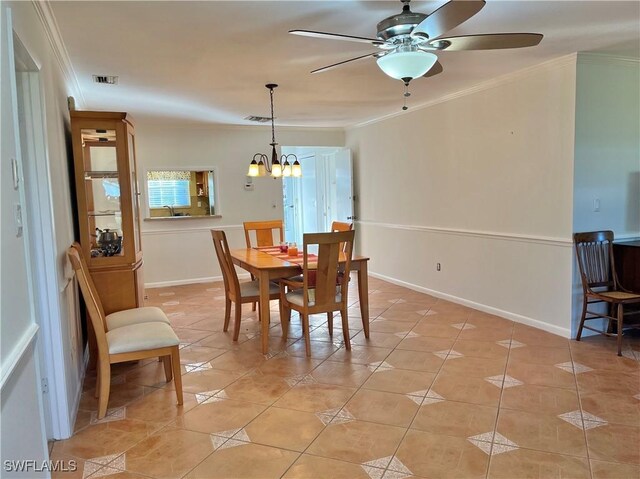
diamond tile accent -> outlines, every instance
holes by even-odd
[[[350,422],[354,420],[355,420],[355,418],[346,408],[342,408],[342,410],[331,420],[331,424],[340,424]]]
[[[517,446],[513,446],[501,444],[494,443],[492,447],[491,454],[492,456],[518,449],[518,447]]]
[[[433,315],[439,314],[437,313],[439,312],[429,310],[426,314],[426,316]]]
[[[220,436],[227,438],[231,438],[241,430],[243,428],[239,428],[230,430],[216,432],[215,435]]]
[[[103,476],[110,474],[116,474],[123,471],[125,468],[125,454],[120,453],[88,459],[85,463],[83,470],[83,479],[93,474],[93,477]],[[112,462],[117,467],[121,467],[120,471],[110,464]],[[111,471],[106,471],[102,473],[98,474],[103,469],[108,469]],[[109,467],[105,467],[108,463]],[[116,464],[116,458],[118,461]]]
[[[406,334],[405,339],[408,338],[420,337],[420,334],[416,333],[412,331],[411,331]]]
[[[403,332],[398,332],[394,333],[394,335],[400,338],[404,338],[410,332],[408,331],[401,331]]]
[[[125,472],[124,471],[114,468],[109,465],[110,466],[105,466],[100,469],[98,469],[92,476],[91,474],[91,478],[95,478],[110,475],[121,474],[119,473]]]
[[[373,371],[377,369],[381,369],[385,370],[394,369],[394,366],[384,361],[380,361],[378,362],[370,363],[367,365],[369,370]]]
[[[525,383],[507,375],[504,376],[500,375],[485,378],[485,382],[486,381],[500,388],[507,388],[519,386]]]
[[[409,399],[416,403],[418,406],[422,405],[424,398],[420,396],[416,396],[407,394],[405,396]]]
[[[224,437],[211,434],[210,436],[212,445],[213,445],[214,450],[217,450],[229,439]]]
[[[640,400],[640,393],[634,396],[632,396],[636,399]]]
[[[178,301],[168,301],[163,303],[162,302],[162,306],[173,306],[178,305],[181,303]]]
[[[554,366],[558,368],[570,373],[580,374],[586,372],[594,370],[589,367],[577,363],[571,362],[559,363]]]
[[[168,313],[166,316],[169,318],[184,317],[185,315],[185,313],[183,312],[175,312],[171,313]]]
[[[430,389],[422,403],[422,405],[426,405],[433,404],[443,401],[444,401],[444,398],[440,395],[431,389]]]
[[[473,440],[485,442],[492,442],[495,434],[493,430],[489,432],[483,433],[478,435],[472,436],[467,439],[472,440]]]
[[[606,425],[609,423],[605,420],[587,412],[580,412],[578,409],[564,414],[558,415],[559,418],[582,430],[587,430]]]
[[[451,326],[457,329],[461,330],[465,330],[474,329],[477,327],[472,324],[468,323],[459,323],[455,324],[452,324]]]
[[[105,423],[122,420],[126,418],[126,407],[123,406],[118,408],[108,409],[103,419],[97,419],[97,411],[92,411],[91,415],[90,424],[92,425]]]
[[[515,340],[511,340],[511,346],[512,350],[514,348],[524,347],[527,345],[525,344]]]
[[[492,454],[491,453],[491,448],[492,444],[489,442],[482,441],[470,438],[468,438],[468,441],[475,445],[477,447],[481,450],[488,455]]]
[[[229,439],[223,444],[218,448],[220,450],[238,446],[246,445],[247,443],[242,441],[233,439]]]
[[[243,427],[233,436],[233,439],[247,442],[251,442],[251,440],[246,431]]]
[[[394,456],[390,463],[388,467],[389,470],[407,475],[410,476],[414,474],[398,459],[398,458]]]
[[[494,434],[493,442],[495,443],[504,445],[509,446],[518,447],[518,445],[514,442],[508,439],[504,436],[496,432]]]
[[[221,390],[212,390],[210,391],[205,391],[198,393],[195,394],[196,401],[200,404],[205,403],[207,399],[208,399],[213,396]]]
[[[162,292],[164,293],[159,293],[159,295],[160,297],[171,296],[175,295],[175,292]]]
[[[462,357],[464,355],[453,350],[440,350],[442,351],[434,352],[433,354],[445,360],[454,359]]]
[[[219,291],[222,289],[217,287],[213,287],[211,288],[207,288],[206,291],[211,292]]]
[[[198,362],[200,363],[196,363],[186,364],[185,367],[186,372],[204,371],[210,369],[212,369],[212,365],[208,362]]]
[[[362,469],[368,474],[371,479],[382,479],[385,471],[386,470],[364,465],[361,465]]]
[[[364,466],[369,466],[377,468],[381,468],[383,469],[387,468],[393,457],[394,456],[389,456],[385,457],[372,460],[362,464]]]

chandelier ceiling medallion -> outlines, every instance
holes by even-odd
[[[278,160],[278,154],[276,150],[277,143],[275,139],[275,131],[274,120],[275,120],[273,99],[274,89],[279,85],[270,83],[264,86],[270,91],[271,124],[272,140],[270,146],[272,147],[270,160],[265,153],[255,153],[249,167],[248,176],[253,177],[259,177],[266,176],[267,172],[274,178],[285,177],[301,177],[302,173],[301,166],[296,156],[293,154],[282,155]],[[293,163],[289,163],[289,159],[293,159]]]

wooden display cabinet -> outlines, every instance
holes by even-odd
[[[111,112],[71,111],[71,123],[80,243],[106,314],[120,310],[143,306],[144,299],[139,204],[139,191],[136,173],[135,142],[134,128],[131,118],[125,113]],[[116,232],[121,239],[114,244],[100,243],[100,231]]]

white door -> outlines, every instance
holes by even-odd
[[[283,153],[295,153],[302,167],[302,178],[283,178],[283,215],[285,223],[285,241],[302,244],[302,233],[329,231],[332,221],[353,222],[353,193],[351,153],[349,149],[332,147],[283,147]]]
[[[2,104],[1,115],[0,197],[1,230],[0,251],[1,256],[0,297],[0,363],[1,367],[0,388],[2,419],[0,459],[3,465],[3,477],[49,477],[47,472],[23,474],[4,461],[30,459],[39,464],[48,457],[40,381],[37,344],[39,336],[33,304],[33,293],[30,275],[29,240],[25,207],[26,203],[26,193],[23,178],[23,168],[18,131],[18,119],[11,11],[4,3],[0,5],[1,14],[0,27],[0,100]]]

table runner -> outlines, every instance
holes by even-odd
[[[300,250],[297,256],[289,256],[288,253],[282,253],[279,246],[270,246],[268,247],[259,247],[255,249],[266,253],[288,262],[294,263],[302,266],[304,262],[304,256]],[[310,265],[317,262],[317,255],[309,253],[307,256],[309,261]]]

